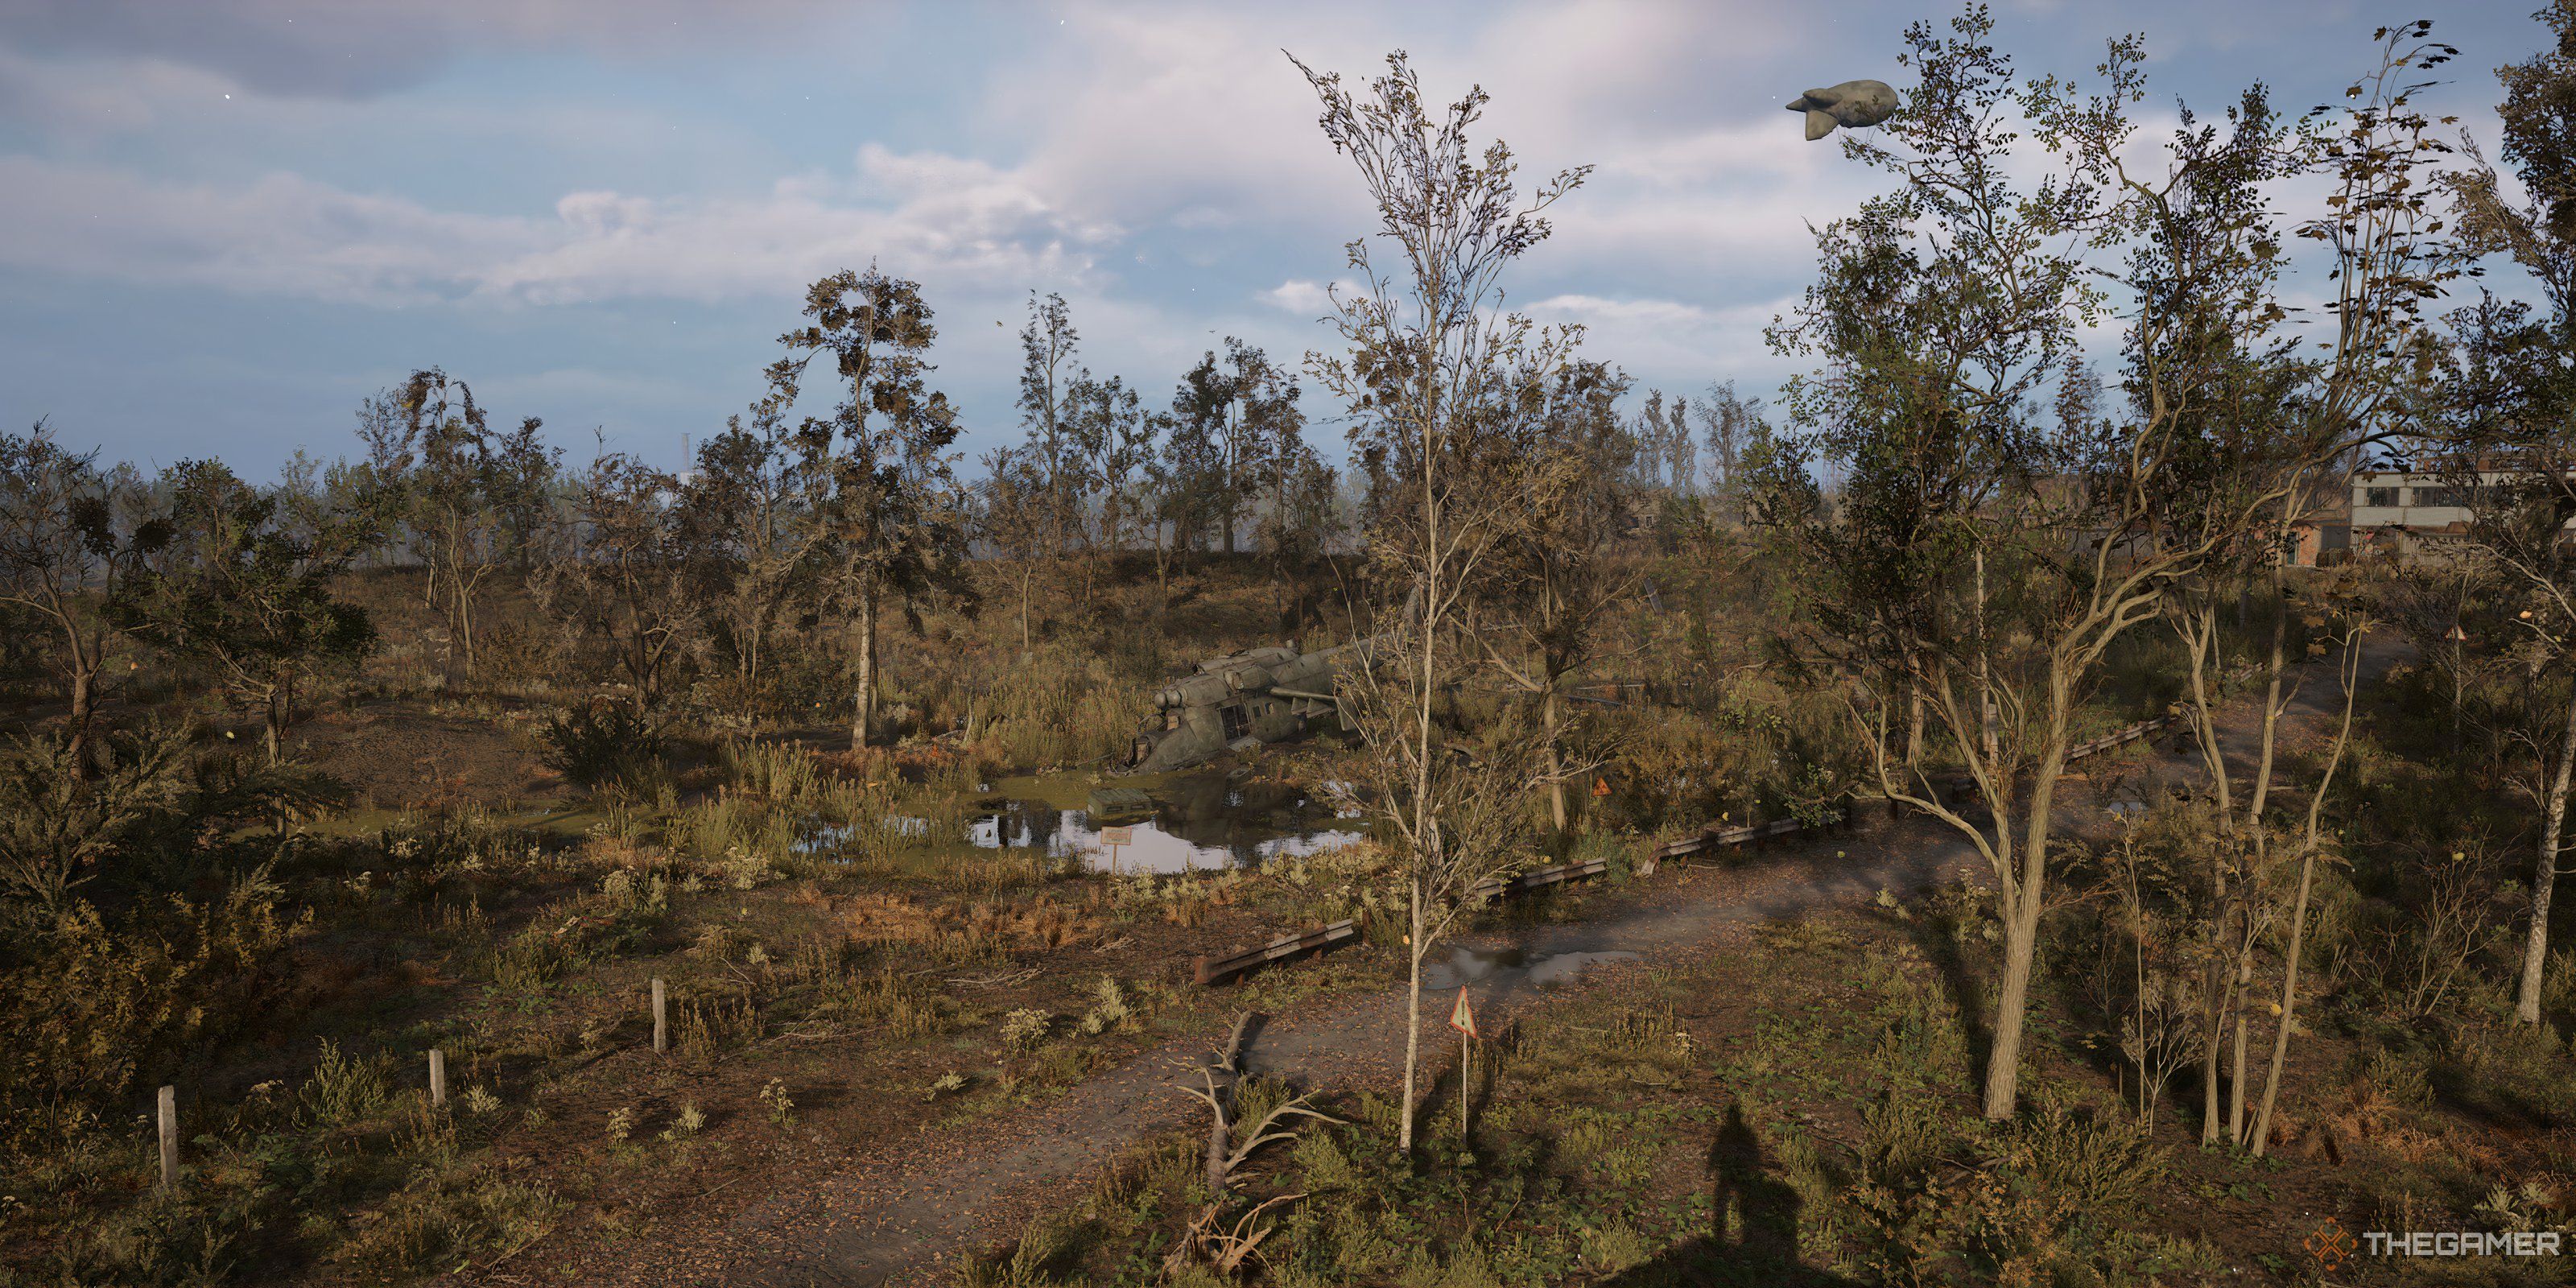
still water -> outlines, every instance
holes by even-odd
[[[1112,850],[1100,841],[1101,825],[1085,810],[1002,793],[983,801],[984,812],[969,825],[968,840],[983,847],[1043,847],[1051,854],[1077,857],[1092,870],[1167,873],[1259,864],[1274,859],[1299,857],[1345,846],[1364,837],[1356,821],[1296,788],[1278,784],[1234,783],[1217,774],[1166,779],[1148,789],[1152,807],[1121,823],[1130,828],[1132,840]]]

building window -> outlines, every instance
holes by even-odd
[[[2458,489],[2447,487],[2418,487],[2413,489],[2413,505],[2421,507],[2454,507],[2463,504]]]
[[[2398,489],[2394,487],[2367,487],[2365,491],[2365,505],[2372,507],[2395,507],[2398,503]]]

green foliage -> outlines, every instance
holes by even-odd
[[[632,786],[649,780],[661,751],[659,732],[648,718],[627,705],[594,702],[575,705],[556,712],[539,730],[543,762],[580,787],[595,789],[612,786]]]
[[[384,1053],[363,1061],[346,1057],[334,1041],[322,1038],[320,1059],[299,1093],[298,1102],[307,1121],[320,1126],[343,1127],[371,1118],[384,1109],[391,1100],[392,1058]]]
[[[269,767],[230,752],[195,753],[183,728],[109,738],[99,771],[84,782],[64,774],[61,742],[28,742],[0,768],[0,1019],[14,1041],[0,1068],[0,1115],[11,1139],[82,1107],[100,1111],[183,1053],[230,1033],[255,1011],[261,992],[254,983],[302,922],[286,914],[273,866],[295,846],[230,833],[239,822],[328,797],[308,775],[292,766]]]
[[[377,636],[365,610],[334,596],[329,581],[367,541],[363,516],[316,516],[324,526],[312,531],[281,510],[278,497],[249,487],[217,461],[185,461],[165,472],[161,483],[168,505],[144,524],[158,540],[148,543],[145,575],[120,582],[107,613],[122,630],[209,668],[236,700],[264,710],[270,759],[284,755],[280,740],[291,720],[297,683],[312,668],[355,662],[373,648]]]

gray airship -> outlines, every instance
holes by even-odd
[[[1811,141],[1823,138],[1838,125],[1855,128],[1873,126],[1884,121],[1898,110],[1900,101],[1895,91],[1883,82],[1864,79],[1849,81],[1824,89],[1810,89],[1787,106],[1787,110],[1805,113],[1805,138]]]
[[[1202,661],[1192,673],[1156,693],[1155,713],[1133,739],[1122,772],[1157,773],[1192,767],[1229,750],[1245,750],[1295,737],[1327,718],[1340,723],[1335,684],[1340,667],[1353,660],[1354,644],[1312,653],[1300,653],[1293,645],[1264,647]]]

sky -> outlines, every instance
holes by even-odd
[[[1317,130],[1315,96],[1287,55],[1360,82],[1403,48],[1441,102],[1478,83],[1493,96],[1485,121],[1533,178],[1581,164],[1597,170],[1552,213],[1556,233],[1505,280],[1513,304],[1543,321],[1584,323],[1587,353],[1675,393],[1729,378],[1758,394],[1795,370],[1761,335],[1813,274],[1811,231],[1887,185],[1781,109],[1804,88],[1866,77],[1907,84],[1896,58],[1906,23],[1957,9],[1848,0],[1820,3],[882,3],[805,0],[0,0],[0,426],[47,420],[63,441],[151,468],[210,454],[263,478],[291,453],[351,454],[360,399],[432,364],[468,382],[498,422],[538,415],[574,461],[603,444],[668,466],[753,399],[810,281],[847,266],[918,280],[939,321],[933,382],[959,403],[970,457],[1017,438],[1018,337],[1032,291],[1067,297],[1090,370],[1122,376],[1158,404],[1201,352],[1237,335],[1292,363],[1334,341],[1321,319],[1348,242],[1374,225],[1358,176]],[[2089,74],[2107,36],[2143,32],[2156,114],[2180,99],[2215,110],[2260,79],[2288,106],[2325,103],[2372,63],[2372,26],[2427,15],[2463,55],[2425,102],[2493,138],[2494,67],[2540,48],[2533,0],[2472,0],[2397,12],[2339,0],[1999,0],[1997,41],[2024,69]],[[1334,449],[1336,408],[1309,388],[1310,440]]]

